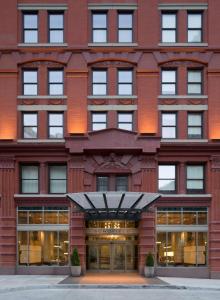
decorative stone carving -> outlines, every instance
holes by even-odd
[[[0,169],[14,169],[15,167],[15,161],[14,157],[8,157],[0,156]]]

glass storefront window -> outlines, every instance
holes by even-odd
[[[156,241],[157,248],[157,262],[158,266],[197,266],[201,265],[202,266],[206,265],[207,261],[206,257],[207,249],[207,232],[185,232],[157,232],[157,243]]]
[[[66,211],[59,211],[59,222],[57,223],[62,224],[68,224],[69,222],[68,216],[68,212]]]
[[[112,229],[129,228],[134,228],[136,227],[136,223],[133,221],[127,221],[117,220],[113,220],[109,221],[107,220],[105,221],[89,221],[87,225],[88,228],[97,228]]]
[[[69,249],[69,242],[68,231],[42,231],[18,231],[18,263],[22,265],[68,265]]]
[[[45,211],[44,214],[44,223],[47,224],[58,224],[58,212],[52,211]]]
[[[168,215],[168,225],[182,224],[181,223],[181,212],[169,212]]]
[[[28,212],[24,211],[20,211],[19,213],[18,211],[18,224],[28,224]]]
[[[157,224],[160,224],[158,225],[163,224],[167,224],[167,212],[157,212]]]
[[[198,212],[198,224],[201,225],[207,224],[207,213],[205,212]]]
[[[183,224],[186,225],[196,225],[197,222],[196,217],[196,212],[184,212],[183,215]]]
[[[32,211],[30,211],[29,214],[29,224],[42,224],[43,218],[42,212]]]

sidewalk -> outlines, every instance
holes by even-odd
[[[179,287],[183,286],[189,288],[193,288],[212,289],[220,289],[220,279],[204,279],[186,278],[167,277],[157,277],[161,280],[167,283],[168,284]]]

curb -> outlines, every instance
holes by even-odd
[[[183,290],[204,290],[208,291],[212,290],[216,291],[220,291],[220,288],[208,288],[180,286],[174,285],[151,285],[143,284],[137,285],[109,284],[56,284],[54,285],[37,285],[29,286],[13,287],[2,289],[0,289],[0,294],[3,294],[9,292],[24,291],[35,290],[58,289],[56,290],[65,289],[158,289]]]

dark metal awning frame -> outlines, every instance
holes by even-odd
[[[86,220],[100,220],[113,219],[132,220],[136,220],[140,219],[141,213],[145,211],[162,195],[154,193],[118,192],[90,192],[88,193],[77,193],[67,194],[67,197],[75,204],[79,211],[84,212]]]

